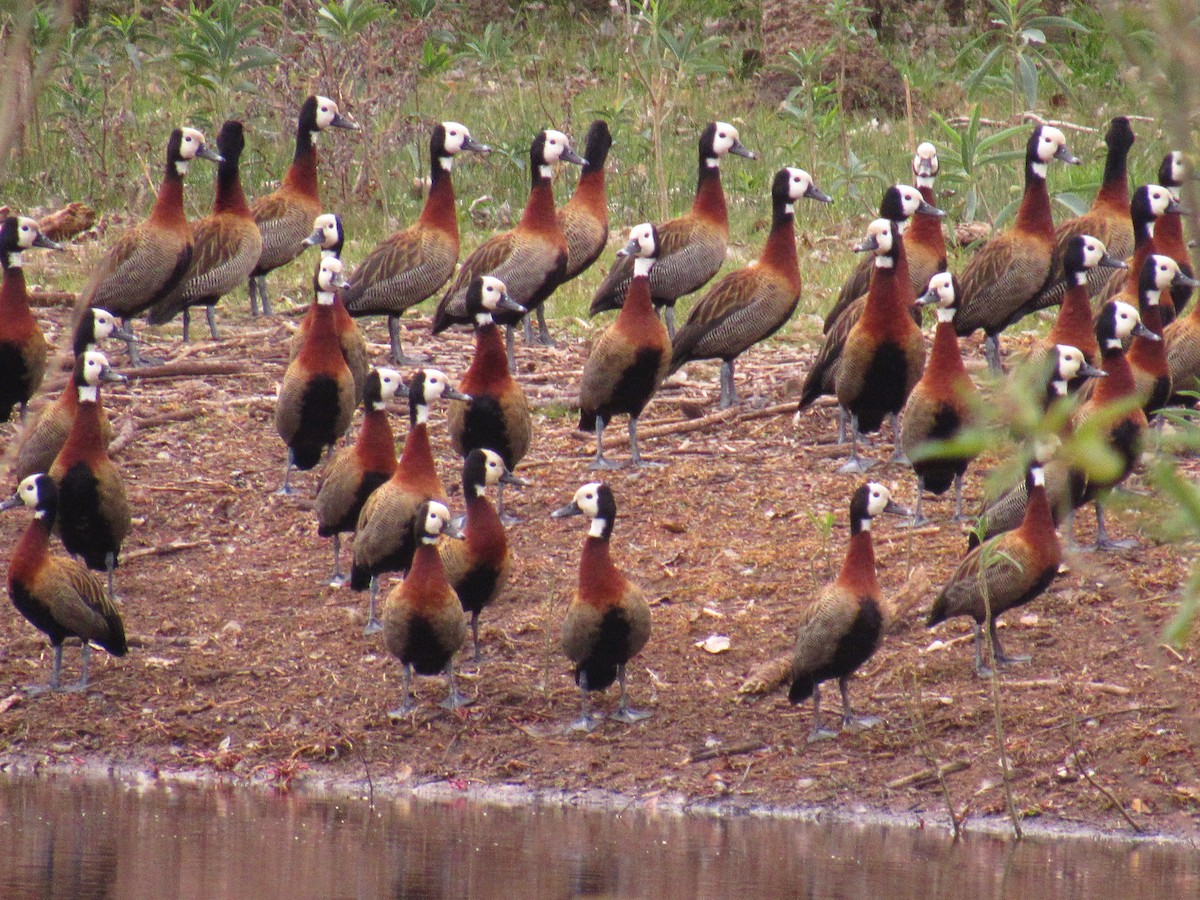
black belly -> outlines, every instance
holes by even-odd
[[[635,418],[640,416],[657,387],[657,377],[662,358],[662,350],[657,348],[642,348],[637,351],[631,364],[625,368],[618,379],[610,396],[590,417],[592,421],[587,430],[594,430],[594,416],[599,415],[607,425],[614,414],[626,414]]]
[[[71,554],[82,557],[89,568],[101,571],[106,570],[106,556],[111,552],[115,557],[121,547],[111,523],[103,514],[100,506],[99,483],[85,462],[78,462],[66,471],[59,486],[59,510],[58,521],[63,545]]]
[[[956,477],[964,473],[970,461],[970,457],[939,456],[939,458],[912,462],[913,469],[923,480],[925,490],[937,495],[944,493],[950,486]],[[931,431],[926,439],[930,441],[945,441],[957,435],[962,426],[962,418],[954,407],[944,403],[935,412]]]
[[[503,408],[497,396],[485,394],[473,394],[464,416],[461,440],[464,457],[475,449],[488,449],[499,454],[510,472],[515,465]]]
[[[874,599],[866,598],[860,601],[858,613],[846,634],[839,640],[832,661],[814,673],[813,678],[817,683],[832,678],[842,678],[851,674],[864,664],[878,649],[882,637],[883,617],[879,605]]]
[[[298,427],[290,445],[295,466],[303,471],[317,466],[325,447],[334,444],[341,435],[336,432],[339,400],[338,380],[328,375],[316,375],[310,379],[302,397]]]
[[[9,341],[0,341],[0,422],[8,420],[15,405],[28,401],[31,393],[29,382],[30,374],[24,358],[22,345]]]
[[[883,342],[876,348],[865,376],[860,394],[849,406],[849,411],[857,417],[860,432],[871,432],[879,430],[885,415],[898,414],[903,407],[908,395],[908,361],[901,347],[891,342]]]
[[[576,682],[582,686],[586,675],[586,686],[589,691],[604,690],[616,680],[618,666],[625,664],[633,653],[630,643],[631,627],[622,609],[614,608],[607,611],[602,619],[593,644],[588,655],[576,666]]]
[[[456,587],[456,591],[463,609],[474,616],[478,615],[491,600],[496,587],[498,572],[490,566],[478,565],[471,568]]]
[[[453,652],[441,639],[429,620],[416,616],[410,616],[407,640],[399,656],[401,662],[412,667],[419,675],[435,675],[445,670]]]
[[[10,595],[17,610],[35,627],[47,635],[52,645],[59,646],[70,634],[58,624],[46,606],[40,601],[22,584],[9,582]]]

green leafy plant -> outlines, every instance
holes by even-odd
[[[965,45],[962,54],[983,51],[982,59],[966,77],[963,83],[970,97],[989,79],[998,80],[1012,91],[1014,112],[1019,111],[1019,102],[1023,99],[1026,109],[1032,110],[1037,107],[1040,75],[1047,75],[1063,93],[1070,95],[1072,90],[1054,66],[1060,59],[1059,49],[1048,39],[1047,31],[1089,32],[1087,27],[1069,17],[1044,14],[1040,0],[988,0],[994,29],[984,31]]]
[[[206,7],[197,5],[196,0],[192,0],[186,9],[165,8],[175,21],[170,38],[173,48],[171,56],[189,84],[213,95],[213,100],[236,92],[253,90],[254,86],[248,76],[252,71],[277,64],[279,56],[262,43],[263,27],[274,14],[270,7],[243,6],[236,0],[216,0]]]
[[[389,19],[393,16],[393,9],[379,0],[326,0],[318,5],[316,29],[319,35],[328,40],[350,42],[362,36],[372,24]]]
[[[981,133],[981,110],[979,104],[975,104],[964,128],[957,129],[935,112],[931,114],[946,139],[938,151],[942,166],[939,177],[945,184],[956,187],[961,195],[955,204],[961,204],[960,217],[965,220],[975,220],[981,205],[987,216],[995,222],[982,189],[982,177],[985,171],[993,166],[1024,158],[1024,149],[1011,149],[1011,138],[1028,133],[1028,126],[1018,125],[985,134]]]

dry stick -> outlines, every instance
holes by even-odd
[[[132,560],[144,557],[169,555],[208,545],[205,541],[176,541],[149,547],[142,548],[123,554],[122,562],[127,563]]]
[[[945,789],[944,776],[957,773],[969,769],[971,764],[965,760],[957,760],[941,765],[932,765],[928,768],[907,775],[887,783],[887,788],[895,790],[906,787],[920,785],[925,782],[936,780],[940,781]]]
[[[687,764],[703,761],[715,758],[751,753],[766,748],[766,744],[759,740],[751,740],[725,748],[721,747],[706,748],[689,755],[685,762]]]
[[[1073,746],[1074,761],[1077,769],[1086,781],[1108,799],[1111,804],[1115,807],[1121,816],[1134,831],[1140,834],[1143,830],[1131,817],[1117,797],[1108,789],[1096,781],[1083,763],[1082,758],[1084,752],[1079,740],[1078,731],[1078,721],[1073,709],[1069,719],[1071,742]]]
[[[943,766],[933,751],[923,713],[920,707],[919,689],[915,673],[912,673],[911,689],[907,696],[916,726],[919,743],[919,749],[939,783],[943,799],[945,803],[952,827],[954,841],[958,840],[961,833],[961,823],[955,811],[952,798],[945,780],[945,774],[967,768],[969,764],[960,761]],[[916,773],[916,777],[911,775],[888,784],[888,788],[897,789],[923,779],[924,773]],[[951,766],[961,766],[952,770]]]
[[[130,379],[156,379],[165,378],[222,376],[246,374],[250,371],[247,364],[234,362],[197,362],[166,363],[161,365],[146,366],[121,369],[119,373]]]

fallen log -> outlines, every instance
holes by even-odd
[[[57,241],[64,241],[94,226],[97,218],[94,209],[76,201],[41,218],[38,223],[39,230],[49,239]]]
[[[186,377],[202,377],[246,374],[251,370],[246,363],[232,362],[181,361],[154,365],[124,368],[116,371],[130,379],[160,379]]]

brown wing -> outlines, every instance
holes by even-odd
[[[297,257],[304,249],[303,241],[312,232],[312,222],[322,211],[320,204],[307,198],[287,192],[279,191],[257,200],[251,206],[251,212],[262,237],[262,252],[255,271],[266,272],[283,265]]]
[[[186,274],[174,290],[151,308],[149,318],[150,324],[161,324],[171,320],[191,302],[223,296],[244,283],[259,261],[262,250],[262,237],[253,223],[239,216],[216,214],[194,223],[192,258]]]
[[[825,337],[803,386],[800,403],[801,410],[809,405],[823,394],[836,394],[836,381],[841,357],[849,334],[862,315],[866,300],[865,296],[850,305],[842,315],[838,317],[833,327]]]
[[[1007,532],[984,543],[969,552],[935,601],[934,614],[939,620],[966,614],[981,622],[985,616],[984,593],[986,589],[991,615],[997,616],[1022,601],[1042,574],[1040,565],[1030,547],[1017,532]]]
[[[867,293],[869,287],[871,274],[874,268],[874,255],[866,254],[858,263],[843,285],[834,305],[826,316],[824,321],[823,332],[827,333],[848,306]],[[924,290],[925,285],[922,285],[917,295]]]
[[[651,295],[657,301],[673,301],[703,287],[719,270],[725,259],[727,233],[688,214],[659,226],[659,255],[650,275]],[[621,307],[633,271],[632,258],[622,256],[614,265],[593,297],[589,314]]]
[[[492,237],[474,250],[460,266],[451,285],[439,302],[434,318],[435,333],[449,324],[466,320],[465,297],[467,289],[474,278],[484,274],[492,274],[513,252],[517,244],[517,233],[515,229]],[[510,296],[516,299],[511,285],[506,283]]]
[[[117,655],[123,655],[126,643],[123,624],[120,614],[106,593],[104,579],[72,559],[53,557],[38,572],[37,588],[55,621],[65,630],[85,640],[99,644]]]
[[[339,336],[339,340],[343,356],[352,378],[354,386],[354,409],[362,403],[365,382],[370,370],[370,357],[365,339],[357,326],[342,330]]]
[[[348,310],[356,314],[398,314],[429,297],[443,286],[453,273],[457,260],[457,246],[440,231],[413,226],[386,238],[367,256],[349,278],[351,286],[343,292],[342,298]]]
[[[359,516],[354,543],[354,557],[355,565],[371,566],[395,552],[406,542],[411,542],[413,521],[421,504],[430,498],[404,488],[394,480],[390,480],[370,495]]]
[[[824,587],[818,595],[800,611],[796,642],[792,657],[792,678],[808,675],[832,662],[838,643],[849,631],[859,611],[858,601],[846,589],[834,584]]]
[[[566,239],[568,255],[566,281],[575,278],[594,263],[606,246],[609,231],[607,221],[602,221],[582,205],[569,203],[557,213],[560,227]]]
[[[338,450],[323,471],[314,504],[319,528],[332,528],[342,521],[354,505],[362,479],[362,468],[352,445]]]
[[[95,466],[100,514],[109,525],[117,545],[123,542],[131,527],[131,511],[124,485],[123,480],[117,467],[107,457]]]
[[[191,240],[171,231],[153,230],[143,225],[125,233],[108,252],[93,273],[81,296],[81,302],[89,307],[105,309],[120,317],[130,317],[141,313],[167,294],[179,283],[187,269],[192,255]]]
[[[1196,378],[1200,378],[1200,324],[1190,315],[1185,317],[1178,318],[1167,326],[1164,333],[1168,366],[1170,371],[1174,390],[1197,390]]]
[[[672,365],[677,366],[687,359],[718,358],[732,358],[774,333],[790,318],[799,300],[799,295],[786,280],[773,277],[759,266],[750,266],[727,275],[693,307],[686,324],[676,335]]]
[[[986,243],[969,262],[960,279],[961,297],[955,320],[956,332],[965,337],[980,328],[992,334],[1006,324],[1011,316],[1041,289],[1049,272],[1051,247],[1024,234],[1009,232]]]

